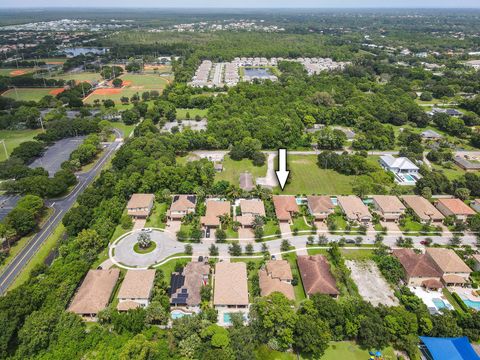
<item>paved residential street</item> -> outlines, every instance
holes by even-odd
[[[119,130],[115,129],[116,137],[115,141],[109,144],[106,150],[92,169],[87,172],[78,174],[78,183],[71,193],[60,199],[46,201],[46,205],[50,207],[54,210],[51,216],[40,230],[18,254],[8,266],[4,270],[0,275],[0,294],[2,296],[20,273],[24,267],[31,259],[60,222],[65,214],[73,205],[78,197],[84,190],[95,178],[106,162],[123,143],[123,135]]]
[[[136,253],[133,249],[137,239],[140,230],[135,230],[114,242],[110,247],[109,252],[110,258],[114,264],[120,267],[134,269],[147,268],[152,265],[160,265],[164,263],[164,260],[175,254],[182,253],[184,250],[185,243],[177,241],[174,232],[154,230],[151,234],[151,238],[156,244],[155,250],[147,254],[142,254]],[[290,243],[295,249],[290,251],[299,254],[307,254],[307,242],[309,235],[300,235],[294,236],[289,234],[280,239],[269,240],[265,241],[268,247],[270,254],[281,258],[281,244],[284,239],[288,239]],[[209,247],[213,244],[219,248],[219,257],[224,258],[231,258],[228,251],[230,244],[226,243],[216,243],[212,240],[205,240],[201,243],[191,243],[193,249],[193,253],[197,256],[201,255],[205,256],[209,256]],[[423,248],[421,241],[428,237],[432,239],[433,243],[444,245],[448,245],[451,237],[445,236],[416,236],[412,237],[415,248]],[[396,248],[396,240],[401,234],[385,235],[383,243],[392,248]],[[339,235],[335,235],[324,232],[330,242],[338,242],[341,238],[354,239],[357,235],[351,236]],[[467,245],[476,246],[476,236],[467,233],[462,239],[462,244]],[[255,254],[261,252],[262,248],[262,243],[256,242],[248,240],[238,242],[243,246],[249,243],[253,245]],[[374,244],[375,240],[375,235],[362,235],[362,244]],[[315,235],[315,246],[328,248],[328,245],[317,245],[318,235]],[[353,249],[361,249],[363,247],[348,245],[344,248]],[[249,258],[253,256],[240,256]]]

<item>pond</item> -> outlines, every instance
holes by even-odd
[[[245,71],[245,76],[248,76],[254,78],[266,78],[270,76],[271,76],[271,72],[269,68],[257,68],[247,67],[243,70]]]

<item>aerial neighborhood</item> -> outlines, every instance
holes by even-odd
[[[17,9],[5,0],[0,17],[0,359],[241,360],[480,360],[480,9],[438,0],[434,5],[421,0],[412,8],[381,9],[373,1],[353,2],[363,9],[303,8],[302,1],[285,8],[259,0],[253,8],[194,8],[184,0],[174,3],[180,8],[144,8],[146,0],[131,4],[118,0],[117,8],[58,7]]]

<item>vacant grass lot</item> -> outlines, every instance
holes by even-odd
[[[187,119],[187,118],[186,114],[189,113],[190,117],[190,119],[193,119],[198,115],[203,118],[207,116],[208,110],[206,109],[199,109],[195,108],[191,109],[185,109],[181,108],[176,110],[176,115],[177,119],[182,119],[180,120]]]
[[[126,125],[121,121],[114,122],[110,121],[109,122],[113,128],[116,128],[123,132],[124,139],[125,138],[127,138],[131,134],[135,127],[135,125]]]
[[[225,155],[223,163],[223,171],[216,173],[215,180],[218,181],[224,180],[228,181],[233,184],[239,185],[239,177],[242,172],[249,171],[253,176],[254,180],[259,177],[264,177],[266,174],[267,168],[266,164],[262,166],[258,167],[253,165],[252,161],[248,159],[244,159],[239,161],[232,160],[228,155]]]
[[[284,194],[334,194],[339,195],[352,193],[352,182],[356,178],[353,176],[348,176],[340,174],[332,170],[327,170],[321,169],[316,165],[317,157],[314,155],[289,155],[289,162],[288,164],[290,172],[291,182],[285,186]]]
[[[436,170],[438,170],[444,173],[444,174],[449,180],[453,180],[457,179],[465,174],[466,172],[459,167],[455,165],[451,169],[449,168],[445,168],[440,165],[439,165],[432,163],[432,168]]]
[[[163,220],[167,210],[167,204],[165,203],[161,203],[155,202],[154,207],[151,214],[148,218],[146,223],[146,227],[151,227],[164,229],[166,224]]]
[[[4,92],[2,96],[8,97],[20,101],[38,101],[47,95],[51,94],[50,92],[55,90],[58,88],[18,88],[14,89],[10,89]]]
[[[38,134],[43,130],[37,129],[33,130],[29,129],[27,130],[0,130],[0,140],[4,140],[7,150],[8,154],[10,155],[14,148],[18,146],[20,143],[31,140]],[[5,151],[4,150],[3,145],[0,145],[0,162],[6,159]]]

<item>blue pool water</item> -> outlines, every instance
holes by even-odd
[[[448,308],[444,301],[443,300],[438,298],[437,298],[432,299],[432,300],[437,309],[440,310],[446,308]]]
[[[338,199],[335,197],[331,197],[331,201],[334,206],[337,206],[338,204]]]
[[[476,301],[474,301],[467,299],[462,299],[465,304],[469,307],[474,309],[478,311],[479,309],[480,311],[480,302]]]
[[[406,174],[405,176],[404,174],[404,177],[407,181],[412,182],[416,181],[415,180],[411,175]]]
[[[188,316],[191,314],[187,313],[186,313],[180,310],[172,310],[171,313],[171,317],[173,320],[181,318],[184,316]]]
[[[225,325],[230,325],[232,324],[231,319],[231,313],[224,313],[223,316],[223,318]],[[243,317],[244,315],[244,320],[247,320],[247,317],[244,313]]]
[[[297,205],[303,205],[304,203],[304,199],[302,198],[296,198],[296,201]]]

